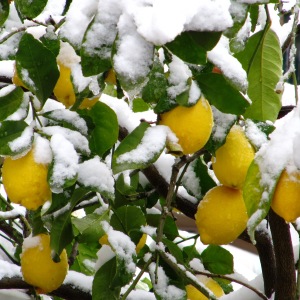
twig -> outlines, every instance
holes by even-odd
[[[69,267],[73,265],[75,261],[75,259],[78,253],[78,249],[79,243],[76,241],[75,241],[72,248],[71,252],[68,258],[68,261]]]
[[[30,25],[29,25],[21,27],[13,31],[12,31],[5,36],[1,39],[0,40],[0,44],[4,43],[6,41],[14,35],[21,32],[25,31],[29,28],[32,27],[36,27],[40,25],[34,24]]]

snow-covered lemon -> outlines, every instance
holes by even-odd
[[[60,287],[64,280],[68,271],[68,261],[67,254],[65,250],[62,251],[59,262],[53,262],[51,255],[50,240],[50,236],[46,234],[39,234],[39,235],[32,237],[31,236],[25,239],[22,246],[21,261],[21,271],[23,275],[25,281],[29,284],[37,288],[39,293],[48,293]]]
[[[35,210],[44,204],[46,201],[51,200],[51,191],[47,181],[48,165],[46,164],[37,163],[34,158],[33,150],[30,150],[25,156],[15,159],[9,157],[5,158],[2,169],[2,179],[3,185],[8,197],[12,202],[23,205],[25,207],[30,210]]]
[[[296,220],[300,215],[300,171],[298,170],[292,172],[288,172],[284,170],[281,175],[276,186],[275,190],[271,204],[272,209],[287,222],[292,222]]]
[[[217,244],[215,245],[227,244],[233,241],[245,230],[248,219],[246,208],[241,190],[231,188],[224,186],[216,186],[208,191],[200,202],[195,215],[196,223],[202,243],[207,244]]]
[[[208,277],[203,275],[197,275],[197,279],[202,283],[218,298],[224,295],[224,291],[223,290],[217,282],[211,278]],[[209,299],[205,296],[197,289],[192,285],[188,285],[186,286],[187,298],[189,300],[206,300]]]
[[[191,154],[201,149],[206,143],[210,137],[213,125],[213,116],[211,108],[207,100],[201,97],[196,104],[190,107],[178,106],[171,110],[167,112],[160,115],[160,119],[159,124],[168,126],[176,135],[179,143],[183,150],[183,154]]]
[[[227,136],[225,144],[220,147],[216,152],[216,156],[212,160],[212,164],[214,172],[221,184],[231,187],[241,189],[243,186],[249,166],[254,158],[255,153],[254,149],[248,140],[242,128],[238,125],[234,125]]]

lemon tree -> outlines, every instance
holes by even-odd
[[[279,3],[274,0],[261,1],[209,0],[184,3],[175,0],[170,7],[163,1],[114,1],[15,0],[1,2],[0,21],[0,159],[1,168],[0,219],[1,270],[8,270],[2,264],[10,262],[15,273],[2,274],[0,282],[23,291],[36,300],[41,292],[51,298],[107,300],[138,299],[216,299],[226,294],[228,298],[243,298],[238,294],[250,289],[261,299],[298,299],[300,294],[300,283],[296,284],[297,273],[290,230],[292,226],[298,231],[300,150],[299,113],[289,79],[294,71],[295,39],[299,10],[298,3]],[[262,271],[260,290],[236,276],[235,270],[240,270],[230,244],[240,239],[255,246],[261,261]],[[191,219],[195,234],[187,233],[175,218],[179,216]],[[239,292],[233,282],[242,286]],[[284,20],[283,15],[290,15],[290,20]],[[287,97],[291,105],[285,105]]]

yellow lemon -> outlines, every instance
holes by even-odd
[[[178,106],[171,110],[165,113],[161,114],[159,124],[168,126],[176,135],[179,141],[178,142],[183,150],[183,154],[191,154],[202,148],[206,143],[210,137],[213,125],[213,116],[211,108],[207,100],[201,97],[197,103],[193,106],[189,107]]]
[[[25,239],[22,247],[21,260],[21,271],[26,282],[34,287],[38,288],[39,292],[44,293],[48,293],[60,287],[64,280],[68,271],[68,260],[66,250],[63,250],[60,256],[60,262],[53,262],[51,255],[50,240],[50,236],[46,234],[40,234],[32,238],[31,236]]]
[[[289,173],[285,169],[281,175],[278,181],[273,197],[271,204],[272,209],[287,222],[292,222],[296,220],[300,215],[300,172],[299,170]]]
[[[144,246],[146,242],[147,238],[147,234],[144,233],[136,246],[136,250],[135,248],[137,255],[140,251]],[[107,234],[105,234],[99,239],[99,243],[102,245],[109,245],[108,238]]]
[[[117,81],[116,78],[116,74],[115,72],[112,68],[108,70],[105,78],[105,82],[109,84],[116,85]]]
[[[13,84],[15,84],[17,86],[21,86],[27,89],[27,88],[19,77],[17,73],[16,66],[14,63],[14,70],[12,80]]]
[[[211,278],[208,277],[203,275],[197,275],[197,279],[202,283],[218,298],[224,295],[224,291],[223,290],[217,282]],[[192,285],[188,285],[186,286],[187,298],[189,300],[206,300],[209,299],[205,296],[197,289],[193,286]]]
[[[34,159],[33,149],[24,156],[17,159],[13,159],[9,157],[5,158],[2,169],[2,177],[3,185],[8,197],[12,202],[23,205],[25,207],[30,210],[35,210],[45,203],[47,201],[51,199],[51,191],[47,181],[48,165],[37,163]]]
[[[72,106],[75,103],[76,99],[74,90],[73,85],[71,79],[71,69],[67,66],[63,65],[62,63],[58,62],[60,73],[60,74],[59,78],[54,88],[53,92],[58,101],[62,103],[68,108]],[[99,99],[99,97],[97,97],[92,99],[86,98],[83,100],[79,107],[79,109],[91,108]]]
[[[247,225],[248,217],[243,197],[242,191],[224,186],[216,186],[208,191],[199,204],[195,215],[196,223],[202,243],[207,244],[217,244],[215,245],[227,244],[233,241],[243,232]]]
[[[238,125],[234,125],[227,136],[225,144],[220,147],[216,152],[216,156],[212,160],[212,164],[214,172],[221,184],[231,187],[241,189],[243,186],[249,166],[254,158],[255,153],[254,149],[248,140],[242,128]]]

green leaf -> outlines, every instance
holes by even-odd
[[[277,94],[275,90],[277,84],[282,74],[282,52],[279,40],[275,32],[271,29],[267,29],[259,32],[250,37],[244,51],[238,53],[237,57],[242,64],[243,68],[247,70],[249,86],[248,87],[248,95],[252,102],[251,106],[245,111],[245,117],[257,120],[266,121],[276,121],[281,105],[281,95]]]
[[[227,250],[217,245],[209,245],[201,254],[202,261],[205,268],[206,269],[211,272],[215,274],[226,275],[224,274],[229,274],[233,273],[233,257],[231,253]]]
[[[166,97],[167,93],[167,79],[164,73],[164,68],[162,64],[157,57],[155,57],[152,68],[150,72],[148,77],[149,79],[147,83],[144,87],[142,91],[142,97],[145,102],[150,103],[157,103],[161,98]]]
[[[219,110],[224,113],[240,115],[244,113],[249,104],[245,97],[237,90],[227,82],[223,75],[214,73],[200,73],[195,76],[195,79],[198,83],[200,88],[204,95],[212,105],[213,105]]]
[[[118,138],[119,130],[117,117],[114,111],[107,105],[101,102],[97,102],[87,114],[92,118],[95,127],[91,133],[90,138],[90,146],[91,150],[101,157],[117,142]]]
[[[60,49],[60,41],[55,33],[49,30],[40,38],[40,40],[46,48],[50,50],[54,55],[56,57],[58,56]]]
[[[24,19],[32,19],[38,16],[44,9],[48,1],[49,0],[33,0],[35,1],[29,0],[16,0],[14,1],[17,9],[21,15]]]
[[[94,241],[98,242],[99,238],[105,234],[105,232],[101,224],[102,221],[109,221],[109,211],[107,211],[101,215],[94,213],[89,214],[83,218],[72,218],[72,222],[76,228],[77,228],[80,233],[79,241],[85,243],[96,242]]]
[[[38,209],[34,211],[30,210],[28,210],[28,217],[30,224],[32,228],[32,235],[35,236],[41,233],[46,233],[47,231],[45,227],[44,228],[44,223],[42,219],[41,212],[41,208]]]
[[[56,61],[56,58],[51,51],[44,46],[44,45],[34,38],[31,34],[25,33],[22,37],[20,41],[18,50],[16,54],[16,65],[17,73],[22,82],[26,85],[31,92],[35,94],[42,104],[49,98],[52,93],[56,83],[59,77],[59,73]]]
[[[273,196],[276,184],[281,174],[281,169],[279,173],[275,174],[275,170],[271,172],[273,172],[272,177],[268,180],[268,184],[262,184],[262,176],[257,160],[264,158],[259,156],[250,164],[247,174],[243,188],[243,195],[249,218],[248,225],[248,233],[253,243],[255,242],[255,232],[256,228],[266,216],[268,214]]]
[[[159,130],[159,126],[152,127],[146,122],[142,122],[139,126],[132,131],[120,144],[114,153],[112,163],[112,169],[115,174],[126,170],[135,169],[141,169],[145,168],[156,161],[165,147],[165,141],[164,144],[160,138],[156,139],[158,140],[148,139],[151,140],[151,145],[146,144],[147,140],[142,145],[142,140],[146,133],[150,135],[156,134],[154,130]],[[139,146],[143,148],[137,151]],[[134,154],[135,149],[138,153]],[[144,155],[137,154],[142,152]]]
[[[1,7],[0,12],[0,26],[2,27],[3,25],[7,19],[9,15],[10,8],[8,0],[1,0],[0,3]]]
[[[95,271],[94,268],[94,264],[95,264],[97,260],[97,256],[96,254],[99,249],[93,245],[100,245],[97,243],[98,244],[94,244],[88,243],[90,244],[84,244],[80,243],[79,245],[78,243],[77,254],[75,260],[70,269],[71,270],[79,272],[89,276],[94,275]]]
[[[183,251],[184,260],[187,262],[188,262],[195,258],[201,260],[201,256],[197,249],[196,248],[196,244],[192,244],[194,245],[186,246],[182,249]]]
[[[120,289],[119,287],[115,288],[112,288],[111,285],[116,273],[116,257],[114,257],[99,268],[94,277],[92,288],[92,300],[117,300],[119,299]]]
[[[124,233],[130,237],[132,241],[136,244],[138,243],[142,235],[141,228],[141,226],[146,225],[146,220],[145,216],[143,212],[139,207],[135,206],[122,206],[115,210],[114,214],[111,217],[110,225],[116,230],[120,231]]]
[[[15,112],[20,106],[23,100],[24,94],[24,93],[21,87],[15,87],[15,88],[8,90],[8,92],[4,95],[0,96],[0,121],[4,120]]]
[[[206,63],[206,52],[212,49],[216,45],[219,40],[221,36],[221,32],[203,32],[189,31],[185,31],[178,36],[171,42],[165,45],[171,52],[186,62],[194,64],[198,64],[202,65]]]
[[[131,174],[127,177],[129,177],[128,180],[125,180],[124,175],[122,172],[118,177],[116,181],[116,189],[123,195],[129,195],[136,194],[139,182],[139,173]]]
[[[28,126],[28,124],[23,121],[4,121],[0,123],[0,155],[4,155],[13,156],[21,153],[31,148],[33,141],[33,132],[32,128]],[[18,138],[20,138],[22,142],[20,145]],[[24,139],[25,135],[28,136],[26,140]],[[21,137],[23,134],[23,138]]]
[[[182,250],[181,250],[177,244],[165,238],[163,238],[163,242],[165,246],[166,246],[171,255],[175,258],[178,263],[183,264],[185,263],[183,256]]]
[[[88,192],[88,190],[81,188],[77,188],[73,193],[70,199],[68,204],[63,208],[48,216],[52,217],[52,224],[50,238],[50,243],[51,249],[55,252],[56,256],[59,256],[62,250],[72,241],[73,237],[73,233],[71,221],[71,215],[74,208],[77,204]]]
[[[143,112],[149,110],[151,108],[149,104],[145,102],[142,98],[135,98],[132,102],[132,108],[133,112]]]

